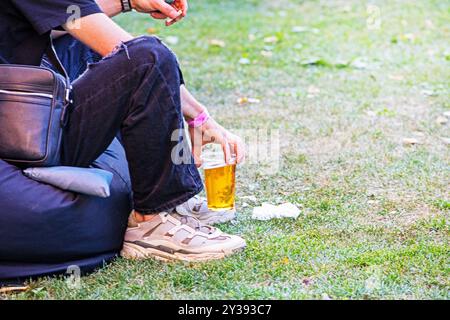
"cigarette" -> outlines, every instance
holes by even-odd
[[[170,19],[170,18],[166,20],[166,23],[170,24],[172,22],[182,15],[182,10],[180,10],[176,13],[178,13],[178,16],[176,18],[172,19]]]

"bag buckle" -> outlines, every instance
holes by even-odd
[[[73,85],[68,85],[70,86],[66,87],[65,92],[65,104],[67,105],[72,103],[73,102],[70,98],[71,91],[73,87],[71,86]]]
[[[68,110],[73,101],[70,97],[72,88],[73,88],[72,85],[68,85],[70,86],[66,86],[65,91],[65,95],[64,100],[65,98],[64,105],[62,111],[60,125],[61,123],[61,127],[65,128],[68,122],[69,117],[69,113]]]

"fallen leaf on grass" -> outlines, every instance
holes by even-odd
[[[425,133],[421,131],[413,131],[413,135],[417,136],[418,137],[425,137]]]
[[[436,122],[437,124],[442,125],[446,124],[448,122],[448,118],[444,116],[439,116],[438,118],[437,116]]]
[[[237,103],[241,105],[244,104],[255,104],[260,103],[260,100],[255,98],[243,97],[241,97],[237,99]]]
[[[147,28],[146,32],[149,34],[155,34],[157,33],[157,29],[153,27],[148,27],[150,28]]]
[[[237,99],[237,103],[240,104],[244,104],[248,102],[248,98],[244,97],[241,97]]]
[[[240,198],[249,200],[253,202],[257,202],[257,198],[254,196],[243,196]]]
[[[256,98],[248,98],[248,102],[253,104],[257,104],[260,103],[260,100]]]
[[[270,51],[263,50],[260,52],[263,57],[269,58],[273,56],[273,53]]]
[[[296,33],[300,33],[309,31],[309,28],[305,26],[295,26],[292,28],[292,32]]]
[[[419,140],[414,138],[404,138],[403,140],[403,144],[408,145],[413,145],[420,144]]]
[[[272,36],[264,38],[264,42],[267,43],[274,43],[278,42],[278,38],[275,36]]]
[[[434,29],[434,26],[433,21],[432,21],[428,19],[426,20],[425,21],[425,26],[429,29]]]
[[[319,29],[307,27],[308,26],[295,26],[291,29],[293,33],[300,33],[307,32],[311,32],[315,34],[317,34],[321,31]]]
[[[308,94],[314,95],[320,93],[320,89],[319,88],[312,85],[310,86],[309,86],[307,90]]]
[[[389,77],[391,80],[400,81],[404,80],[404,77],[401,75],[389,75]]]
[[[165,41],[170,44],[175,45],[179,42],[179,38],[175,36],[169,36],[165,38]]]
[[[221,47],[221,48],[225,47],[225,42],[221,40],[217,39],[211,39],[209,42],[210,45],[212,46]]]

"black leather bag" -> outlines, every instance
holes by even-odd
[[[31,166],[39,167],[59,165],[60,160],[60,149],[64,127],[67,121],[67,110],[70,103],[70,95],[71,85],[67,73],[56,55],[53,45],[50,40],[50,44],[47,54],[48,58],[61,74],[55,72],[49,69],[40,67],[20,65],[0,64],[0,159],[22,167]]]

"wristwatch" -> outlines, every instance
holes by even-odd
[[[122,10],[122,12],[127,12],[132,11],[132,9],[131,0],[121,0]]]

